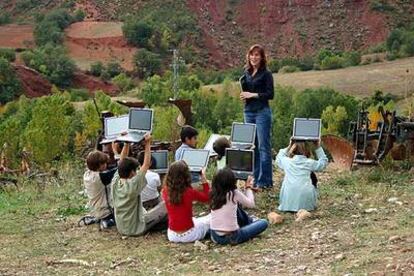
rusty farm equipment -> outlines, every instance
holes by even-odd
[[[349,128],[348,134],[346,139],[332,135],[323,135],[322,140],[324,145],[330,153],[336,167],[343,169],[351,169],[354,164],[358,164],[377,165],[389,154],[393,160],[414,160],[414,123],[413,119],[396,115],[396,111],[385,111],[381,106],[376,114],[371,114],[367,111],[360,111],[356,122],[351,122]]]

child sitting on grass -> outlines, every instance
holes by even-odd
[[[180,137],[182,142],[181,146],[176,150],[175,155],[175,161],[181,160],[183,156],[184,152],[184,150],[188,150],[195,149],[197,145],[197,143],[198,131],[194,128],[190,126],[184,126],[181,131],[180,133]],[[197,173],[191,173],[191,182],[196,186],[201,183],[200,182],[200,175]]]
[[[118,171],[115,175],[112,181],[112,196],[114,211],[118,232],[123,235],[130,236],[135,236],[142,235],[154,226],[166,219],[166,213],[165,204],[162,202],[148,212],[143,207],[141,197],[141,193],[147,184],[145,176],[151,164],[151,134],[145,134],[145,150],[144,161],[138,172],[137,169],[139,164],[136,159],[129,157],[124,158],[119,162]]]
[[[212,182],[212,190],[210,194],[211,202],[211,219],[210,223],[211,233],[211,238],[213,242],[224,245],[229,244],[233,245],[245,242],[263,232],[268,226],[267,220],[261,219],[255,220],[244,212],[239,205],[251,208],[255,207],[254,195],[252,190],[253,184],[253,180],[251,176],[247,179],[245,186],[246,190],[244,194],[236,186],[237,181],[232,170],[227,167],[218,171],[215,175]]]
[[[115,225],[115,222],[110,197],[110,184],[117,169],[117,166],[114,166],[108,170],[108,162],[110,162],[110,157],[106,153],[96,150],[89,153],[86,159],[87,169],[83,176],[83,180],[86,194],[87,194],[89,201],[87,205],[90,210],[89,216],[81,219],[87,224],[95,222],[100,222],[100,229],[103,230]],[[122,159],[128,155],[128,147],[125,147],[121,154]]]
[[[160,196],[159,192],[161,185],[160,175],[150,170],[156,168],[156,160],[151,156],[151,162],[150,169],[147,171],[145,176],[147,181],[147,185],[144,188],[141,193],[141,198],[143,203],[143,207],[148,210],[154,207],[159,204],[160,200]],[[142,167],[144,163],[145,152],[143,151],[139,153],[138,158],[139,165]]]
[[[317,197],[318,195],[316,186],[311,182],[316,182],[311,177],[312,172],[316,172],[321,171],[326,168],[328,161],[323,149],[320,146],[320,141],[315,143],[316,147],[315,153],[318,159],[319,160],[310,159],[310,153],[309,144],[304,142],[295,142],[291,141],[288,147],[280,150],[276,158],[276,165],[285,172],[284,178],[280,192],[280,204],[278,208],[281,211],[287,211],[296,212],[302,209],[309,211],[315,210],[317,206]]]
[[[162,196],[165,202],[168,214],[169,223],[167,235],[169,241],[177,243],[188,243],[203,239],[209,231],[210,223],[210,216],[209,215],[197,218],[193,217],[193,202],[209,203],[209,185],[206,179],[204,170],[202,173],[201,178],[203,191],[198,191],[192,188],[191,183],[191,175],[187,164],[183,161],[177,161],[172,163],[165,178],[165,183],[162,192]]]
[[[226,165],[226,159],[225,155],[226,151],[227,148],[231,148],[231,144],[229,140],[225,137],[220,137],[215,141],[213,145],[213,149],[217,154],[217,163],[216,161],[217,166],[217,170],[223,169]]]

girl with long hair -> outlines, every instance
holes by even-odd
[[[203,239],[209,231],[210,215],[197,218],[193,217],[193,213],[192,206],[194,201],[205,203],[209,203],[209,184],[206,179],[204,170],[202,171],[201,178],[203,191],[199,191],[192,188],[191,183],[191,173],[185,161],[181,160],[171,164],[165,178],[162,196],[165,202],[168,214],[169,224],[167,233],[169,241],[177,243],[185,243]]]
[[[211,219],[210,224],[212,241],[219,244],[231,244],[233,245],[245,242],[263,232],[268,226],[268,221],[261,219],[255,220],[244,212],[239,205],[251,208],[255,207],[254,197],[252,189],[254,179],[250,176],[246,182],[246,194],[239,190],[236,185],[237,181],[233,172],[229,168],[225,168],[218,171],[215,175],[212,182],[212,190],[210,194],[211,202]]]
[[[281,211],[285,211],[296,212],[302,209],[309,211],[315,210],[317,206],[317,201],[318,193],[316,183],[315,184],[316,176],[312,173],[321,171],[327,167],[328,160],[321,146],[319,141],[315,143],[316,147],[315,153],[317,160],[310,158],[311,154],[310,144],[306,142],[297,142],[291,141],[288,147],[280,150],[276,158],[276,165],[285,172],[285,174],[279,196],[280,204],[278,208]]]

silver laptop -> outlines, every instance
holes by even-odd
[[[293,131],[292,140],[299,141],[317,141],[320,139],[321,133],[321,119],[298,118],[297,118],[294,119]]]
[[[255,142],[256,130],[256,126],[255,124],[243,123],[238,123],[234,122],[232,125],[231,138],[231,144],[232,148],[241,149],[248,149],[252,148]]]
[[[155,167],[152,171],[159,174],[166,174],[168,169],[168,151],[166,150],[162,150],[158,151],[152,151],[151,154],[152,157],[155,161]]]
[[[254,150],[226,149],[226,167],[230,168],[234,172],[236,179],[247,180],[248,176],[253,175],[254,169]]]
[[[201,172],[201,170],[207,166],[209,158],[210,151],[202,149],[192,149],[190,150],[185,150],[183,151],[182,160],[184,160],[187,164],[191,172],[195,172],[197,173]]]
[[[104,119],[104,139],[99,143],[103,144],[110,143],[116,140],[118,136],[128,131],[129,116],[127,115],[121,115],[123,116],[115,117],[108,117]]]
[[[214,134],[212,134],[209,138],[205,146],[204,145],[204,150],[209,150],[210,152],[210,157],[218,156],[216,155],[218,154],[214,151],[213,147],[214,143],[217,139],[221,137],[226,137],[224,138],[230,139],[230,136],[226,135]]]
[[[128,134],[123,136],[118,136],[117,141],[128,142],[133,143],[137,143],[141,142],[144,138],[145,134],[152,131],[153,123],[153,109],[137,108],[131,108],[129,111],[129,115]]]

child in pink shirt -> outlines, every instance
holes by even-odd
[[[224,168],[217,172],[212,181],[212,189],[210,194],[211,206],[211,218],[210,225],[212,241],[219,244],[231,244],[233,245],[245,242],[263,232],[268,227],[268,223],[265,219],[260,219],[253,221],[240,207],[241,204],[245,207],[251,208],[255,207],[254,196],[252,189],[253,185],[253,180],[250,176],[246,183],[246,192],[244,193],[238,189],[236,185],[237,181],[232,171],[228,168]]]

